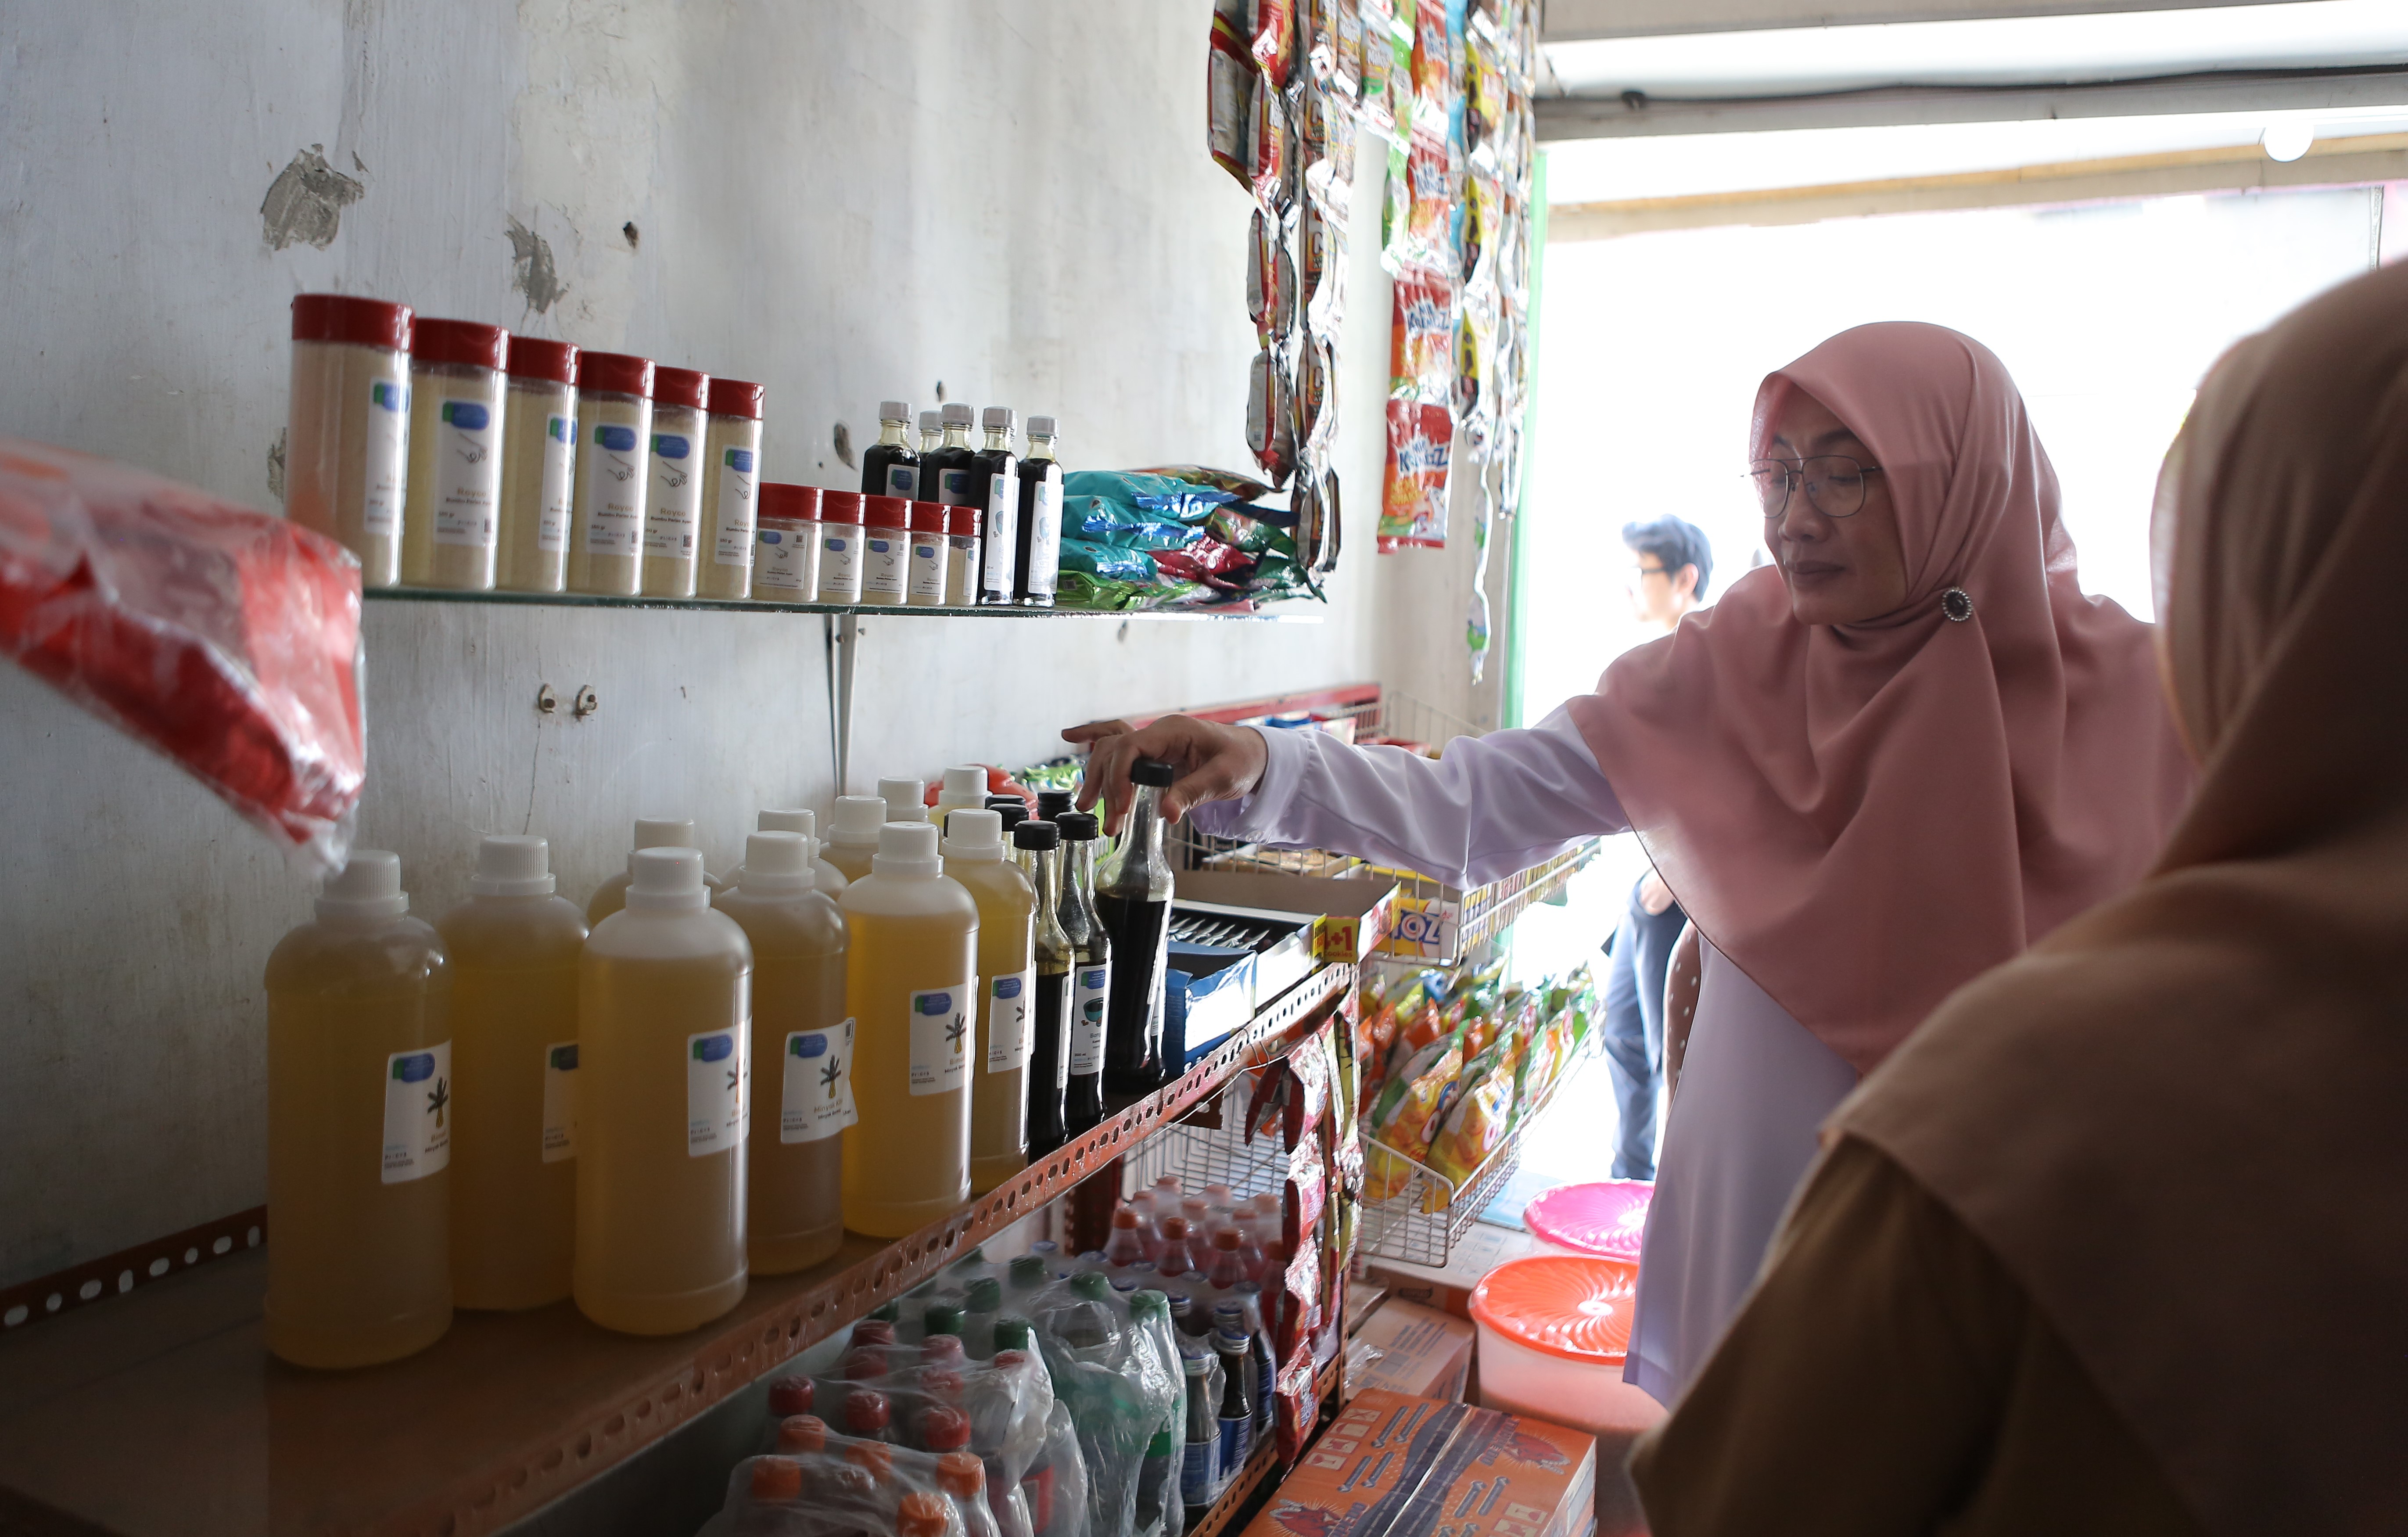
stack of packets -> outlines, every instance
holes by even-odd
[[[1592,975],[1585,964],[1566,977],[1527,989],[1503,984],[1501,961],[1474,972],[1447,968],[1367,976],[1359,1001],[1356,1054],[1364,1068],[1362,1134],[1366,1162],[1365,1199],[1382,1202],[1403,1195],[1422,1164],[1448,1183],[1426,1185],[1421,1196],[1424,1210],[1437,1213],[1520,1125],[1540,1109],[1590,1037],[1600,1010]]]
[[[1473,1407],[1372,1389],[1355,1398],[1312,1446],[1246,1531],[1246,1537],[1583,1537],[1594,1519],[1597,1446],[1593,1434]]]
[[[1239,609],[1287,597],[1323,596],[1298,556],[1292,511],[1262,505],[1273,488],[1243,476],[1190,466],[1144,470],[1071,472],[1064,477],[1058,606],[1105,611],[1165,609]]]

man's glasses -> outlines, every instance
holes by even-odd
[[[1808,502],[1824,516],[1838,519],[1854,515],[1863,507],[1866,477],[1881,472],[1880,467],[1865,465],[1849,456],[1819,455],[1798,460],[1762,459],[1752,461],[1748,472],[1759,500],[1763,516],[1769,520],[1784,515],[1794,491],[1802,481]]]

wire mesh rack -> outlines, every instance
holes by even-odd
[[[1226,1185],[1240,1199],[1260,1193],[1283,1191],[1288,1159],[1277,1128],[1248,1142],[1241,1132],[1249,1101],[1247,1075],[1241,1075],[1214,1101],[1207,1101],[1187,1118],[1163,1129],[1125,1161],[1125,1188],[1134,1191],[1168,1175],[1177,1176],[1183,1190],[1194,1193],[1214,1185]]]

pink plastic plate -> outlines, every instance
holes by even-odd
[[[1651,1181],[1607,1181],[1557,1186],[1544,1192],[1527,1204],[1523,1218],[1531,1232],[1549,1244],[1577,1253],[1637,1263],[1640,1257],[1641,1237],[1654,1187]]]

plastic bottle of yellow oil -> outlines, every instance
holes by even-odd
[[[927,816],[943,829],[947,813],[953,810],[983,808],[989,790],[989,777],[983,766],[966,765],[946,768],[939,792]]]
[[[825,859],[816,836],[816,813],[807,809],[763,809],[757,813],[756,830],[763,832],[779,831],[798,833],[810,840],[813,860],[816,891],[833,900],[848,882],[844,872]],[[713,905],[721,905],[724,897],[741,882],[743,865],[729,871],[714,894]]]
[[[924,822],[883,826],[870,874],[849,884],[839,900],[849,927],[846,997],[856,1026],[853,1085],[859,1120],[843,1132],[843,1210],[846,1227],[882,1239],[905,1236],[954,1210],[968,1199],[973,1002],[977,978],[978,908],[966,889],[942,875],[937,827]]]
[[[579,964],[588,928],[580,909],[557,894],[544,838],[490,837],[481,840],[468,898],[437,922],[452,969],[454,1102],[460,1124],[452,1143],[451,1261],[454,1305],[462,1308],[512,1310],[542,1306],[569,1296],[574,1227]]]
[[[828,836],[823,846],[823,855],[843,874],[848,883],[869,874],[872,861],[880,847],[881,829],[887,819],[887,802],[880,797],[838,797],[835,802]]]
[[[974,1194],[993,1190],[1026,1166],[1026,1067],[1035,998],[1034,922],[1037,898],[1027,875],[1006,856],[998,812],[963,809],[947,812],[942,846],[945,876],[969,892],[976,905],[979,929],[971,1081],[970,1178]]]
[[[810,840],[798,832],[768,831],[749,836],[740,883],[719,895],[717,906],[744,929],[754,957],[752,1060],[760,1066],[763,1113],[754,1118],[748,1143],[748,1251],[753,1274],[781,1274],[810,1267],[834,1255],[843,1240],[840,1187],[841,1131],[854,1118],[850,1079],[853,1029],[845,1011],[846,924],[833,900],[816,890]]]
[[[579,1309],[602,1327],[642,1335],[678,1332],[720,1316],[740,1300],[746,1286],[746,1136],[749,1119],[751,948],[739,926],[709,906],[699,853],[691,849],[654,847],[634,853],[625,907],[594,927],[580,964],[579,1143],[573,1294]]]
[[[268,960],[268,1203],[275,1242],[269,1244],[265,1330],[268,1349],[290,1363],[323,1369],[361,1367],[407,1356],[436,1342],[452,1320],[448,1248],[452,1105],[451,970],[436,929],[409,916],[396,855],[363,848],[316,899],[316,918],[287,934]]]
[[[663,818],[637,818],[630,853],[655,847],[699,848],[694,822],[689,819]],[[633,869],[631,856],[629,869],[606,878],[590,898],[585,912],[589,925],[598,925],[602,919],[623,909]],[[703,879],[707,892],[717,893],[723,884],[706,872]]]

